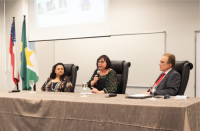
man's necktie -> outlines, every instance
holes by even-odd
[[[157,86],[161,80],[162,80],[165,74],[164,72],[159,79],[155,84]]]
[[[159,84],[159,83],[163,78],[165,74],[166,73],[163,73],[157,82],[153,85],[152,89]],[[150,89],[149,92],[151,91]]]

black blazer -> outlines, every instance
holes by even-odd
[[[179,89],[181,80],[181,77],[179,73],[173,69],[171,69],[160,82],[157,86],[156,88],[156,92],[155,90],[154,95],[168,95],[175,96],[177,93]],[[156,81],[157,82],[160,77],[162,74],[162,72]]]

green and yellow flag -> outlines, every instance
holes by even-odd
[[[22,31],[21,44],[21,54],[20,52],[21,59],[21,63],[20,74],[22,81],[22,90],[26,90],[27,88],[27,83],[28,85],[27,80],[27,64],[25,50],[27,47],[26,32],[25,17],[23,23],[22,27]]]
[[[30,80],[34,80],[34,83],[37,83],[39,79],[37,63],[35,47],[35,43],[30,41],[27,47],[26,34],[25,18],[24,18],[22,30],[21,48],[21,66],[20,75],[22,79],[22,90],[31,90],[29,83]]]

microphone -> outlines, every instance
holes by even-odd
[[[117,95],[116,93],[109,93],[105,94],[105,96],[106,98],[118,96]]]
[[[7,92],[10,92],[8,93],[20,92],[20,90],[11,90]]]
[[[97,71],[97,76],[100,77],[100,70]]]
[[[166,95],[165,94],[164,99],[170,98],[170,95]]]
[[[100,70],[98,70],[97,73],[98,79],[100,76]],[[98,82],[97,80],[96,84],[96,86]]]
[[[103,89],[105,93],[105,97],[107,98],[110,97],[114,97],[118,95],[115,93],[108,93],[107,89],[105,88]]]

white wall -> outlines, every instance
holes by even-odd
[[[4,87],[5,79],[4,81],[5,77],[5,71],[4,67],[5,69],[4,62],[5,61],[4,54],[4,49],[5,51],[4,46],[5,48],[4,43],[5,43],[4,40],[4,2],[2,1],[0,1],[0,62],[1,60],[0,69],[1,69],[0,72],[0,87]]]
[[[39,80],[37,84],[36,85],[36,90],[38,91],[42,90],[40,89],[41,87],[44,83],[48,77],[49,77],[52,70],[52,67],[55,63],[55,46],[54,41],[45,41],[43,42],[38,42],[35,44],[36,48],[36,52],[38,63]]]
[[[200,65],[200,32],[196,32],[196,67],[199,67]],[[199,82],[200,76],[200,68],[196,68],[196,84],[195,82],[196,86],[196,92],[195,90],[196,97],[200,97],[200,80]]]
[[[157,63],[160,59],[160,58],[164,53],[165,37],[165,33],[156,33],[152,34],[129,35],[95,38],[80,39],[57,41],[55,43],[55,62],[72,63],[79,66],[78,76],[75,84],[81,85],[82,81],[89,81],[96,68],[96,62],[97,58],[103,54],[108,55],[111,60],[124,60],[131,63],[131,67],[129,70],[129,74],[127,86],[149,87],[150,83],[155,80],[160,72],[158,69],[158,65]],[[152,51],[151,48],[157,48],[157,51]],[[148,67],[144,68],[145,65],[148,65]]]
[[[164,31],[163,20],[163,4],[162,0],[110,0],[110,22],[111,34],[137,33],[148,32],[155,32]]]
[[[199,28],[199,3],[198,1],[194,1],[190,2],[191,1],[187,1],[183,2],[164,2],[164,10],[165,17],[164,22],[163,20],[167,33],[167,40],[166,51],[169,52],[173,53],[176,57],[177,60],[187,60],[193,63],[194,67],[191,71],[191,72],[187,88],[186,89],[185,95],[192,96],[194,96],[195,80],[195,31],[200,29]]]
[[[166,48],[166,52],[174,53],[177,59],[178,60],[188,60],[195,65],[195,43],[194,41],[195,35],[194,31],[199,30],[199,1],[189,1],[169,0],[171,1],[164,0],[160,1],[156,0],[147,1],[145,0],[110,0],[110,26],[111,34],[135,33],[167,31]],[[38,56],[39,71],[40,79],[37,85],[37,91],[41,87],[44,81],[49,74],[52,66],[55,62],[55,55],[54,42],[46,41],[48,42],[42,42],[36,43],[36,48]],[[21,35],[23,8],[23,4],[22,0],[12,1],[8,0],[6,6],[6,37],[7,44],[9,41],[9,36],[11,21],[13,16],[17,17],[16,18],[16,22],[17,46],[18,55],[19,54],[20,48]],[[185,95],[194,96],[194,87],[195,83],[194,68],[191,73],[188,85],[186,90]],[[141,88],[142,89],[135,88],[127,88],[127,94],[142,92],[147,89]],[[0,23],[1,25],[2,17],[0,14]],[[154,47],[151,51],[157,51]],[[81,91],[77,87],[75,91]],[[0,7],[0,13],[2,14],[2,9]],[[0,25],[0,34],[1,34],[2,30]],[[0,66],[1,68],[3,63],[2,62]],[[147,65],[144,65],[144,69]],[[27,4],[24,5],[27,7]],[[17,55],[19,61],[19,55],[18,57]]]

